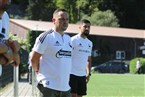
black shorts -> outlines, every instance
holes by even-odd
[[[86,85],[86,76],[83,76],[79,77],[81,76],[76,76],[71,74],[70,77],[70,82],[69,82],[71,89],[71,93],[74,93],[81,96],[84,95],[86,95],[87,88]]]
[[[59,97],[57,96],[62,97],[70,97],[70,90],[66,91],[60,91],[48,88],[44,87],[42,84],[38,84],[37,88],[39,89],[40,93],[39,97],[57,97],[55,96]]]

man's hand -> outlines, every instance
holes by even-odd
[[[20,50],[20,46],[18,42],[19,41],[13,40],[9,40],[8,43],[9,45],[12,49],[13,50],[13,54],[14,66],[18,66],[20,63],[20,57],[18,51]]]
[[[15,53],[13,54],[14,66],[18,66],[20,63],[20,57],[18,53]]]
[[[10,64],[13,60],[13,52],[11,48],[9,46],[8,48],[8,52],[6,52],[2,55],[8,59],[6,60],[8,60],[6,64]]]
[[[88,73],[86,77],[86,82],[88,83],[90,79],[90,75]]]
[[[1,55],[0,64],[5,64],[3,65],[7,64],[11,64],[12,62],[12,65],[17,66],[20,64],[20,57],[18,51],[20,50],[20,46],[18,42],[15,40],[7,40],[7,42],[6,43],[0,42],[0,53]]]
[[[12,62],[13,58],[13,52],[11,48],[10,48],[5,44],[1,42],[0,43],[0,64],[10,64],[8,63]]]
[[[1,54],[0,55],[0,64],[2,64],[2,65],[7,63],[8,61],[6,57]]]
[[[7,45],[2,42],[0,42],[0,54],[5,53],[5,52],[8,48]]]
[[[20,46],[18,42],[19,41],[13,40],[8,40],[8,45],[10,46],[14,53],[16,53],[20,50]]]

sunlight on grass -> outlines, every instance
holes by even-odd
[[[88,84],[88,89],[87,93],[88,95],[83,97],[145,97],[145,75],[140,75],[124,74],[92,74],[90,81]]]

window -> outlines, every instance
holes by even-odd
[[[125,51],[116,51],[116,59],[125,59]]]

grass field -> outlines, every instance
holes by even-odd
[[[83,96],[86,97],[145,97],[145,75],[139,75],[135,74],[137,75],[129,74],[92,74],[91,78],[88,84],[87,96]]]

